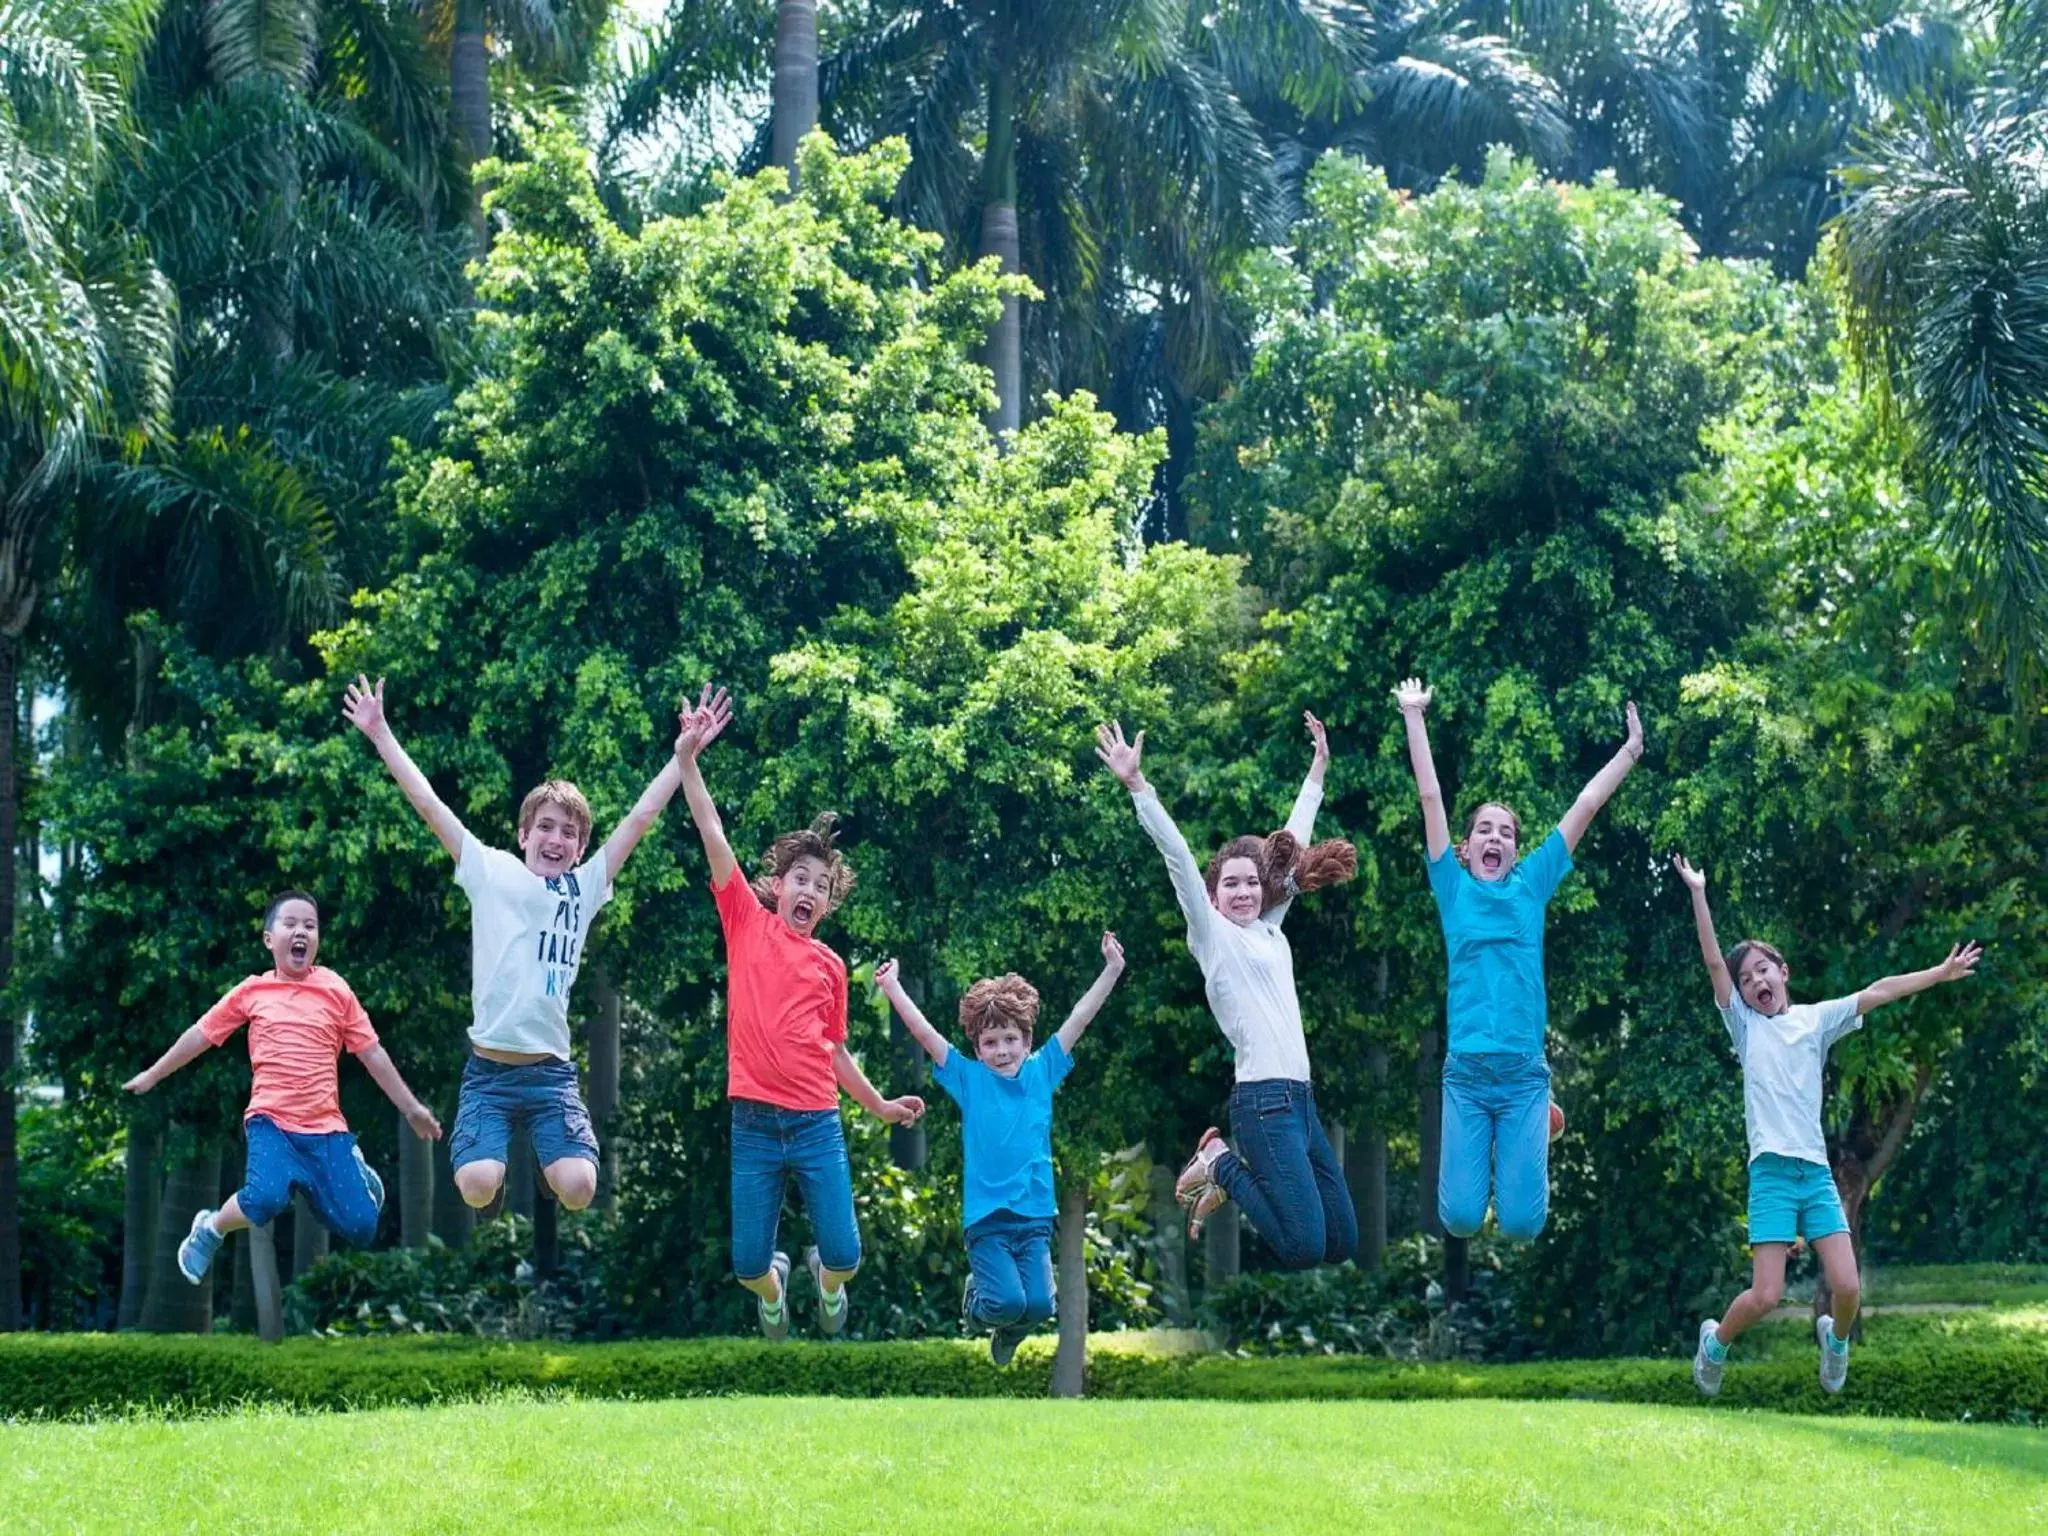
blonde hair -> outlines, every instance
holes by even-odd
[[[1015,972],[1000,977],[980,979],[970,987],[959,1004],[959,1023],[968,1040],[978,1048],[981,1035],[991,1028],[1007,1026],[1019,1029],[1027,1046],[1031,1043],[1040,1006],[1040,995],[1031,984]]]
[[[826,874],[822,909],[817,913],[820,922],[842,903],[856,883],[856,875],[836,845],[837,814],[829,811],[818,816],[808,828],[778,836],[767,851],[764,870],[750,882],[753,892],[768,911],[775,912],[778,904],[773,884],[804,858],[815,858],[825,866]]]
[[[541,809],[549,804],[555,806],[577,824],[581,840],[587,841],[592,827],[592,812],[586,797],[571,781],[550,778],[529,791],[521,803],[518,820],[518,831],[523,835],[529,832]]]

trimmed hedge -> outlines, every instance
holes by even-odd
[[[1049,1387],[1051,1340],[1031,1341],[1007,1372],[992,1368],[981,1345],[957,1341],[833,1344],[727,1339],[580,1345],[513,1344],[444,1337],[293,1341],[269,1348],[249,1339],[88,1335],[0,1336],[0,1416],[74,1418],[142,1409],[182,1415],[263,1403],[323,1411],[461,1401],[509,1390],[562,1391],[585,1397],[651,1399],[733,1394],[939,1397],[1044,1396]],[[1686,1362],[1675,1360],[1562,1361],[1500,1366],[1398,1363],[1350,1357],[1259,1359],[1162,1353],[1105,1345],[1091,1350],[1089,1393],[1101,1398],[1263,1401],[1318,1399],[1577,1399],[1685,1405],[1698,1402]],[[2048,1422],[2048,1348],[2031,1342],[1859,1356],[1841,1398],[1823,1397],[1811,1361],[1735,1363],[1716,1403],[1741,1408],[1983,1421]]]

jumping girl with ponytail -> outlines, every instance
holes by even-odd
[[[1312,764],[1284,831],[1229,841],[1203,870],[1140,770],[1144,731],[1127,742],[1118,722],[1099,727],[1097,754],[1131,793],[1141,824],[1162,854],[1187,924],[1187,947],[1202,970],[1212,1012],[1235,1053],[1236,1082],[1230,1097],[1231,1143],[1210,1127],[1177,1182],[1176,1195],[1190,1211],[1190,1236],[1225,1199],[1235,1199],[1286,1268],[1303,1269],[1349,1257],[1357,1242],[1356,1215],[1340,1165],[1317,1115],[1289,945],[1281,925],[1295,895],[1354,878],[1357,850],[1342,840],[1308,846],[1329,758],[1325,729],[1313,714],[1304,715],[1315,748]]]

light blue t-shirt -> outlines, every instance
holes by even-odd
[[[1467,873],[1451,848],[1427,864],[1430,885],[1436,901],[1448,957],[1447,1037],[1449,1054],[1503,1053],[1526,1057],[1543,1053],[1547,1022],[1543,943],[1547,903],[1573,863],[1561,832],[1554,830],[1531,856],[1519,861],[1503,881],[1481,881]]]
[[[1055,1217],[1051,1136],[1052,1104],[1055,1090],[1072,1069],[1072,1057],[1055,1036],[1026,1060],[1014,1077],[1005,1078],[959,1048],[950,1048],[944,1064],[935,1069],[934,1078],[958,1104],[962,1115],[965,1172],[963,1180],[963,1224],[969,1228],[988,1215],[1005,1210],[1024,1217]]]

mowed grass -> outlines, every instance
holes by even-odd
[[[1212,1403],[759,1399],[635,1403],[504,1399],[443,1408],[300,1416],[260,1411],[189,1421],[0,1426],[0,1525],[16,1531],[459,1532],[709,1531],[806,1533],[1036,1531],[1159,1532],[1574,1530],[1795,1532],[2048,1531],[2048,1433],[2024,1428],[1750,1415],[1590,1403]]]

